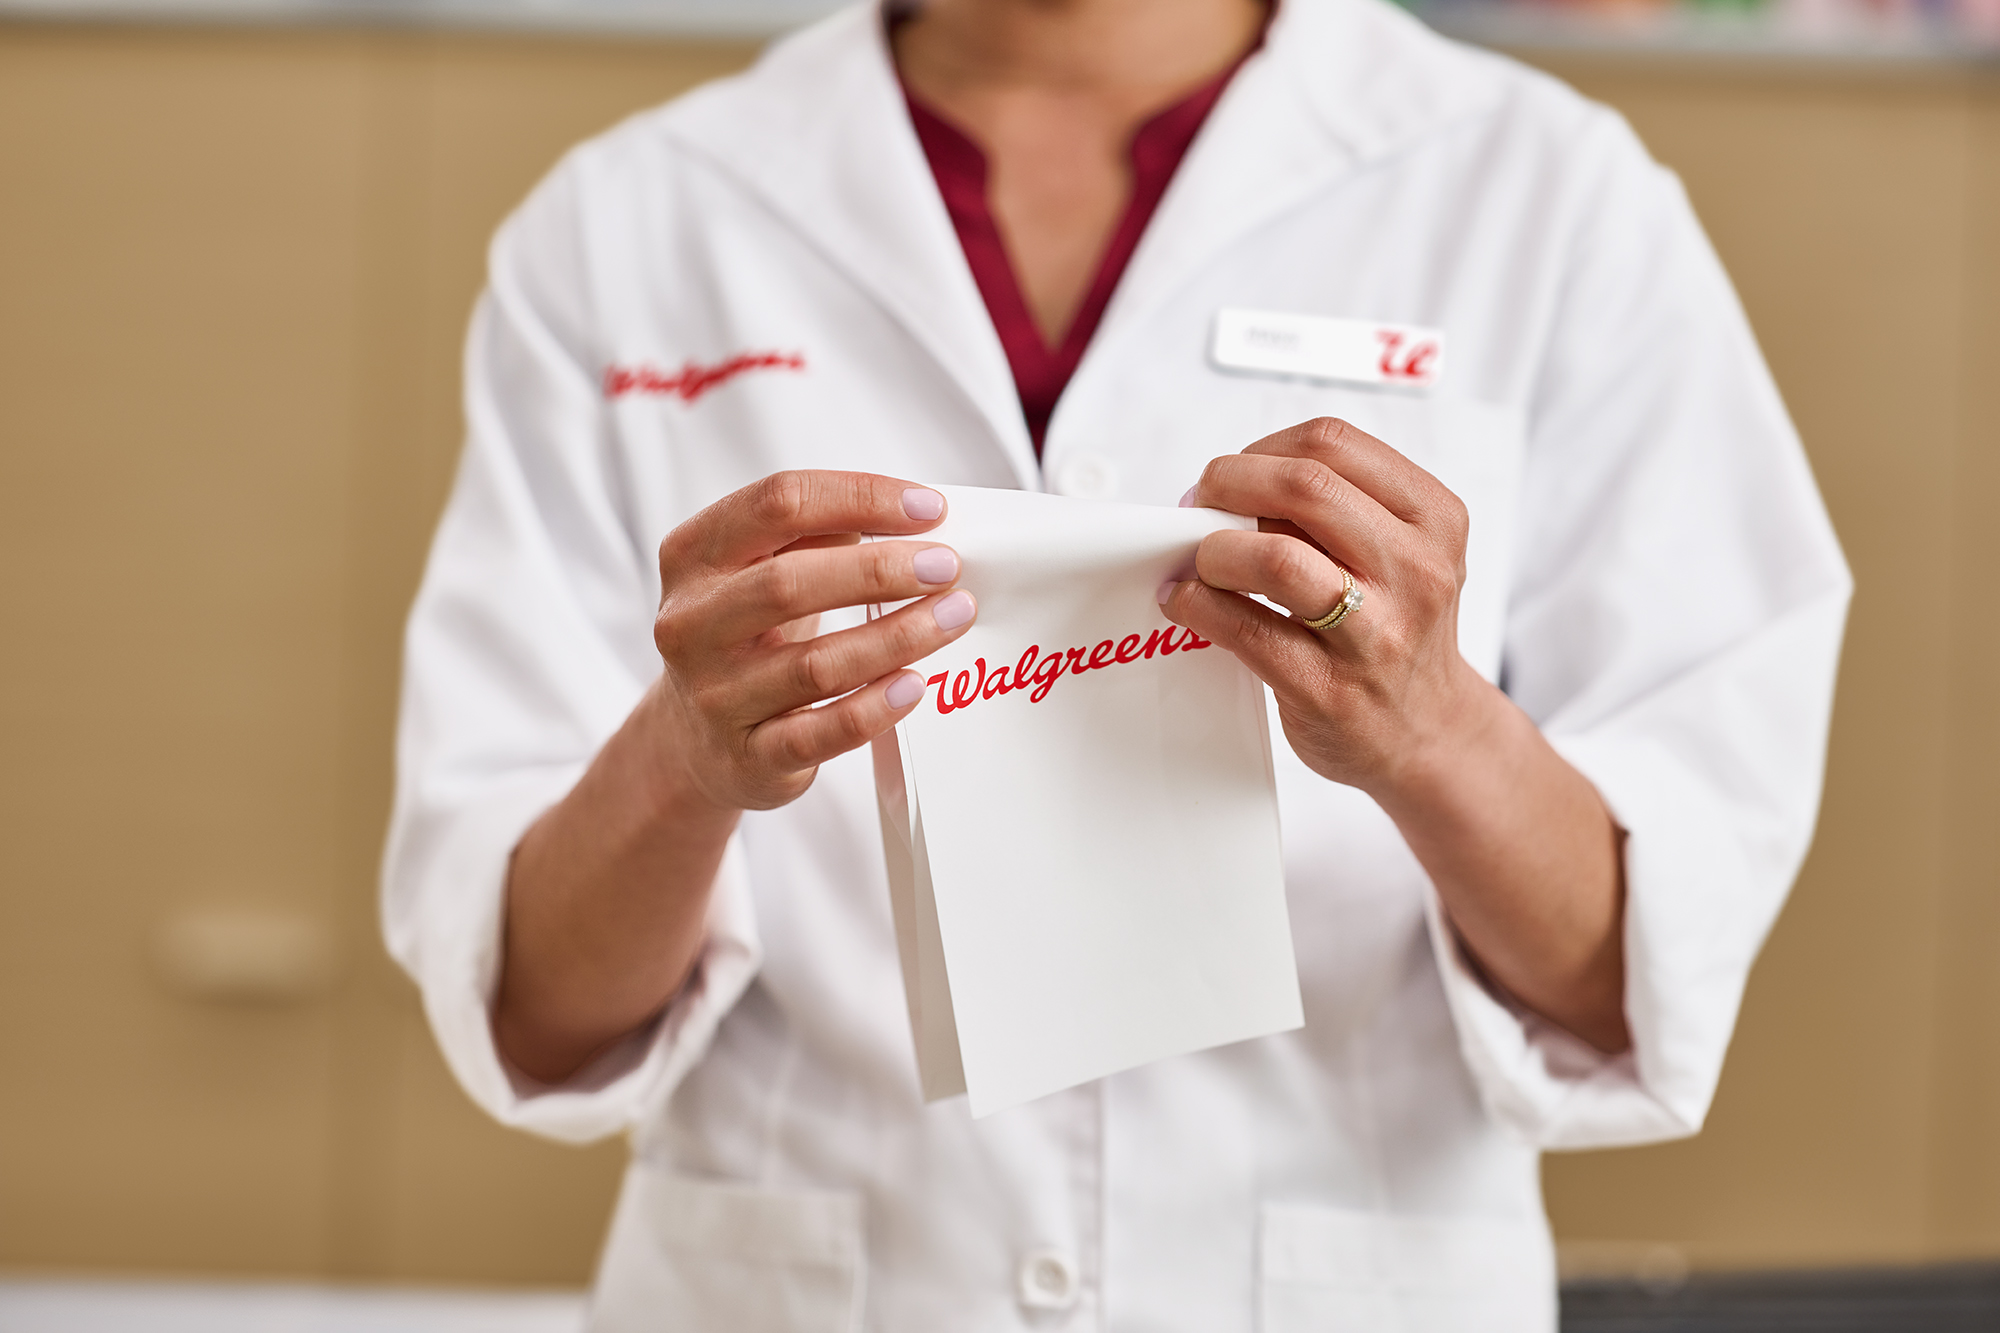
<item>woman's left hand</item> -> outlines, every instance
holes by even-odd
[[[1457,626],[1468,531],[1468,509],[1446,486],[1389,446],[1343,422],[1321,418],[1272,435],[1236,455],[1213,460],[1184,502],[1259,517],[1259,530],[1213,532],[1198,549],[1195,580],[1165,585],[1161,602],[1168,616],[1232,652],[1272,688],[1291,747],[1315,772],[1368,792],[1391,818],[1433,881],[1456,931],[1487,977],[1514,998],[1608,1053],[1630,1046],[1624,1003],[1622,836],[1591,783],[1552,748],[1531,719],[1475,671],[1457,649]],[[1345,592],[1344,567],[1364,597],[1339,623],[1315,631],[1306,621],[1326,618]],[[1243,594],[1258,594],[1292,613],[1283,615]]]
[[[1162,606],[1168,616],[1230,650],[1272,688],[1291,746],[1305,763],[1324,776],[1386,798],[1432,763],[1497,700],[1457,648],[1457,625],[1468,529],[1467,507],[1446,486],[1391,447],[1340,420],[1321,418],[1287,429],[1210,463],[1183,503],[1260,517],[1259,530],[1214,532],[1199,547],[1195,580],[1173,585]],[[1315,632],[1305,622],[1325,617],[1344,596],[1343,566],[1363,593],[1363,602],[1335,625]],[[1238,593],[1257,593],[1293,613],[1288,618]]]

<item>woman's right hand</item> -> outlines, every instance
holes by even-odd
[[[659,548],[662,594],[653,634],[664,666],[658,700],[669,735],[658,737],[660,757],[676,769],[677,784],[719,810],[766,809],[786,804],[807,790],[820,764],[885,732],[924,696],[924,678],[904,669],[962,634],[977,612],[971,594],[951,588],[959,573],[959,559],[949,547],[917,541],[860,541],[860,534],[915,535],[936,526],[946,512],[942,494],[873,473],[794,471],[774,475],[719,500],[671,532]],[[815,637],[817,617],[826,610],[920,599],[861,626]]]
[[[903,668],[961,635],[977,610],[969,593],[953,589],[960,563],[949,547],[918,541],[861,541],[861,534],[915,536],[943,519],[945,499],[933,490],[870,474],[802,470],[778,474],[728,496],[676,528],[661,545],[662,597],[654,626],[663,672],[569,793],[524,833],[510,865],[501,970],[493,1012],[495,1040],[515,1069],[555,1085],[661,1010],[688,978],[702,947],[708,898],[740,811],[776,807],[804,793],[822,762],[877,737],[922,700],[924,678]],[[814,637],[817,616],[828,609],[918,599],[862,626]]]

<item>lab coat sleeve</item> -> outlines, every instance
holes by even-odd
[[[504,885],[512,852],[528,825],[566,793],[659,672],[650,632],[659,589],[653,553],[621,518],[610,429],[589,332],[595,321],[572,162],[546,182],[494,240],[488,288],[475,311],[465,366],[468,434],[455,483],[407,629],[395,807],[385,862],[382,906],[389,949],[420,986],[426,1011],[449,1066],[475,1101],[504,1123],[578,1142],[624,1130],[664,1098],[707,1049],[719,1022],[757,972],[760,951],[740,847],[731,843],[712,894],[704,949],[689,981],[660,1018],[561,1087],[540,1087],[506,1066],[495,1045],[489,1018],[500,954]]]
[[[1502,683],[1562,754],[1594,784],[1624,835],[1626,1007],[1633,1049],[1607,1057],[1482,985],[1432,900],[1432,936],[1463,1051],[1491,1113],[1543,1148],[1588,1148],[1680,1137],[1698,1131],[1712,1099],[1749,971],[1804,857],[1816,820],[1836,662],[1851,582],[1804,456],[1732,289],[1674,177],[1651,162],[1624,124],[1605,112],[1591,135],[1589,186],[1580,191],[1566,283],[1552,312],[1531,406],[1529,451]]]

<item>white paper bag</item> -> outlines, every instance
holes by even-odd
[[[972,629],[916,668],[931,681],[923,704],[874,746],[875,767],[896,929],[923,1093],[928,1101],[966,1091],[975,1117],[1154,1060],[1301,1026],[1302,1016],[1284,895],[1277,808],[1262,686],[1232,655],[1166,620],[1155,597],[1164,579],[1191,576],[1195,548],[1208,532],[1255,523],[1216,511],[1091,502],[1016,491],[939,487],[949,500],[948,519],[928,536],[955,548],[980,611]]]

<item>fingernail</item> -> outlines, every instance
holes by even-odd
[[[961,589],[947,595],[936,604],[933,614],[939,628],[947,630],[955,629],[967,623],[973,618],[976,608],[973,598]]]
[[[954,551],[946,547],[931,547],[918,552],[913,559],[914,572],[919,582],[927,584],[942,584],[951,582],[958,574],[959,562]]]
[[[1157,592],[1157,600],[1160,605],[1165,605],[1179,584],[1177,580],[1167,580],[1160,585]]]
[[[908,488],[903,492],[902,503],[907,516],[916,521],[930,521],[940,518],[944,511],[944,497],[938,492],[925,488]]]
[[[902,709],[920,700],[925,692],[925,678],[915,672],[905,671],[887,686],[884,698],[892,709]]]
[[[1196,486],[1191,486],[1179,500],[1179,507],[1194,507],[1194,499],[1198,486],[1198,482]]]

